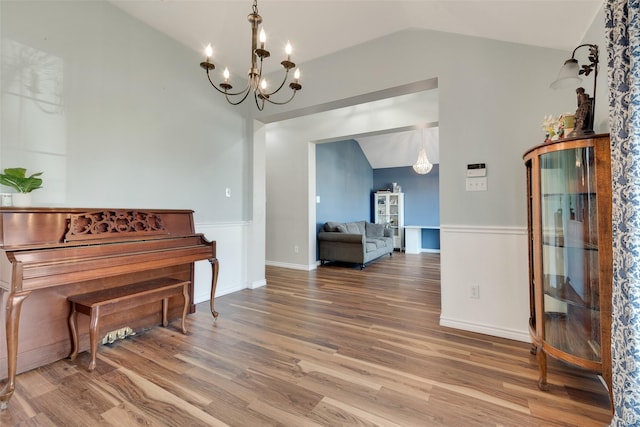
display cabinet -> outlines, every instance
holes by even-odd
[[[612,271],[611,208],[611,176],[609,135],[593,135],[585,138],[566,139],[537,146],[524,154],[527,182],[530,301],[530,331],[532,342],[532,353],[536,354],[540,372],[538,383],[540,389],[547,390],[547,355],[602,375],[611,393],[611,293]]]
[[[384,224],[391,228],[394,241],[394,248],[400,250],[403,248],[404,224],[404,194],[381,191],[375,193],[374,200],[374,205],[375,217],[374,222],[378,224]]]

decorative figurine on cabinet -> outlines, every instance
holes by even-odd
[[[584,135],[594,134],[593,126],[594,122],[593,107],[593,99],[586,93],[584,88],[580,87],[576,89],[578,107],[575,114],[575,126],[573,131],[567,136],[572,137],[576,137]]]

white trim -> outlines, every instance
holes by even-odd
[[[310,271],[316,269],[316,265],[308,265],[298,264],[286,263],[274,261],[268,261],[267,259],[266,264],[268,266],[270,266],[286,268],[298,270]]]
[[[425,248],[421,248],[421,252],[424,253],[440,253],[440,249],[433,249]]]
[[[267,284],[266,278],[261,280],[258,280],[248,284],[247,287],[249,289],[255,289],[266,286]]]
[[[440,326],[453,328],[473,332],[519,341],[524,342],[531,342],[531,338],[528,333],[519,330],[502,328],[498,328],[491,325],[472,323],[460,320],[446,318],[441,316],[440,319]]]
[[[488,226],[466,225],[440,225],[441,232],[456,233],[465,233],[488,234],[499,234],[522,235],[527,235],[527,227],[521,227],[511,226],[507,227],[503,226]]]
[[[219,288],[216,289],[216,293],[214,298],[216,299],[224,295],[230,294],[236,292],[246,289],[246,286],[238,285],[234,286],[228,286],[221,289]],[[210,299],[208,295],[207,298],[203,301],[207,301]]]

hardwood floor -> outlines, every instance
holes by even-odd
[[[47,426],[135,425],[172,426],[489,426],[601,426],[607,424],[610,416],[607,391],[596,376],[549,360],[549,392],[537,390],[538,368],[528,344],[440,327],[439,255],[431,254],[408,255],[397,253],[368,266],[364,271],[348,266],[326,265],[310,272],[267,267],[267,287],[234,293],[217,299],[218,320],[215,324],[204,303],[187,320],[188,335],[181,335],[177,319],[167,328],[158,327],[110,345],[99,346],[96,371],[87,372],[88,352],[81,353],[76,361],[63,360],[18,376],[16,394],[0,417],[0,425]]]

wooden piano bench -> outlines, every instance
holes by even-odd
[[[168,308],[168,301],[170,297],[182,295],[184,299],[184,303],[181,322],[182,333],[186,335],[185,321],[189,303],[189,288],[190,282],[171,278],[160,278],[109,289],[101,290],[83,294],[69,296],[68,300],[71,304],[71,313],[69,319],[69,324],[72,335],[72,352],[69,357],[73,361],[78,355],[78,341],[77,314],[82,313],[91,317],[89,331],[91,360],[87,370],[92,371],[96,365],[96,354],[98,345],[100,329],[100,316],[129,310],[142,303],[148,303],[162,300],[162,323],[165,328],[168,324],[167,316]]]

